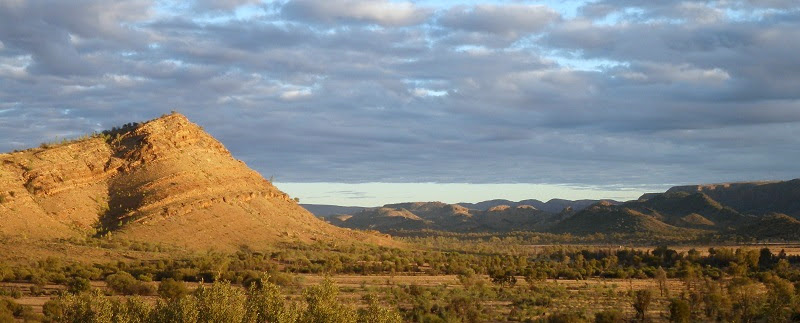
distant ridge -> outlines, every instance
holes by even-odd
[[[335,215],[350,214],[356,213],[361,211],[368,208],[367,207],[351,206],[339,206],[335,205],[315,204],[299,204],[304,208],[313,214],[318,217],[327,218]]]
[[[593,200],[589,199],[577,200],[555,199],[551,199],[545,202],[535,199],[527,199],[516,202],[502,199],[497,199],[474,203],[457,203],[470,209],[485,210],[500,205],[506,205],[515,207],[522,205],[529,205],[546,212],[557,213],[569,207],[576,211],[583,210],[591,205],[601,201],[606,201],[613,204],[619,204],[620,202],[612,200]]]
[[[609,200],[582,200],[574,201],[555,199],[544,202],[533,199],[516,202],[502,199],[471,203],[448,204],[439,202],[421,202],[390,204],[380,208],[367,208],[332,221],[336,225],[353,228],[372,229],[390,233],[394,230],[416,230],[421,229],[460,232],[490,232],[533,231],[585,235],[598,233],[607,234],[623,233],[657,237],[687,237],[709,234],[736,236],[758,239],[800,239],[793,230],[800,229],[797,224],[800,217],[800,179],[785,181],[693,185],[675,186],[664,193],[649,193],[634,201],[621,202]],[[394,216],[389,220],[384,209],[393,210],[404,217]]]

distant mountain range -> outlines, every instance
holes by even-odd
[[[786,181],[733,183],[678,186],[661,193],[647,193],[635,201],[621,202],[606,200],[579,200],[575,201],[555,199],[544,202],[533,199],[516,202],[498,199],[476,203],[449,204],[438,202],[422,202],[391,204],[376,208],[302,205],[318,216],[325,218],[331,223],[342,227],[383,231],[428,229],[457,232],[489,232],[534,231],[583,235],[589,234],[638,233],[666,236],[674,236],[709,233],[735,235],[760,239],[775,239],[794,240],[800,237],[800,179]]]

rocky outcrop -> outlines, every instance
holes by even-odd
[[[344,241],[374,238],[334,227],[316,218],[242,162],[235,159],[222,144],[180,114],[170,114],[157,119],[69,143],[0,155],[0,224],[0,235],[25,235],[46,239],[86,234],[96,230],[103,234],[109,233],[126,238],[184,246],[193,249],[220,249],[267,245],[279,240],[299,240],[340,239]]]

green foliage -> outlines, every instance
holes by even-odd
[[[357,322],[362,323],[398,323],[402,322],[402,316],[394,309],[387,308],[380,305],[375,295],[366,295],[365,299],[367,302],[367,308],[359,309]]]
[[[166,301],[164,300],[158,300],[151,314],[150,319],[151,322],[163,322],[186,323],[193,323],[199,321],[199,311],[196,297],[189,295],[186,296]]]
[[[44,307],[45,316],[51,320],[57,322],[72,322],[76,323],[91,322],[102,323],[111,322],[114,315],[114,306],[113,302],[99,292],[95,291],[76,294],[66,293],[53,300],[47,302]]]
[[[652,290],[645,289],[643,290],[638,290],[634,292],[633,297],[632,305],[637,314],[637,318],[643,322],[646,318],[646,314],[652,300],[653,294]]]
[[[125,299],[127,300],[117,300],[113,301],[113,323],[142,323],[149,322],[153,308],[141,298],[135,296]]]
[[[185,284],[181,281],[177,281],[171,278],[166,278],[160,282],[158,289],[158,294],[163,298],[171,300],[172,299],[177,299],[187,295],[189,291]]]
[[[116,293],[126,295],[150,295],[154,293],[153,288],[149,285],[139,281],[130,274],[124,271],[120,271],[115,274],[110,275],[106,277],[106,281],[109,287]]]
[[[319,322],[342,323],[349,322],[355,322],[357,317],[355,310],[343,304],[336,299],[340,291],[328,277],[321,284],[306,288],[303,292],[303,297],[307,304],[307,308],[302,314],[300,318],[300,322],[306,322],[310,323]]]
[[[40,319],[32,310],[30,306],[25,306],[15,303],[13,300],[6,297],[0,297],[0,322],[13,322],[19,319],[26,321],[39,321]]]
[[[749,322],[753,321],[759,317],[759,310],[764,306],[764,298],[758,291],[758,284],[746,278],[734,278],[728,286],[728,292],[732,300],[733,306],[733,314],[736,320],[740,321]]]
[[[594,322],[597,323],[620,323],[624,322],[623,313],[618,310],[614,309],[608,309],[610,310],[605,310],[595,313],[595,317]]]
[[[67,286],[67,291],[72,294],[79,294],[83,292],[91,290],[91,284],[89,280],[85,278],[81,277],[74,277],[68,281]]]
[[[691,316],[691,309],[688,301],[678,298],[673,298],[669,304],[669,318],[670,322],[686,323],[690,322]]]
[[[246,309],[245,322],[294,322],[298,320],[299,313],[296,307],[287,307],[284,297],[281,294],[279,287],[269,281],[269,276],[265,275],[259,280],[251,284],[248,290],[248,295],[246,305]]]
[[[18,287],[4,288],[0,287],[0,296],[8,296],[12,298],[17,299],[21,297],[22,295],[21,291]]]
[[[787,280],[774,276],[770,276],[765,279],[765,284],[767,288],[766,302],[764,310],[764,315],[768,322],[782,322],[787,321],[792,311],[792,308],[796,306],[795,286]]]
[[[561,312],[559,313],[555,313],[546,318],[546,323],[577,323],[588,322],[581,314],[573,312]]]
[[[240,322],[244,319],[246,311],[245,306],[246,296],[243,290],[233,286],[229,283],[224,281],[216,281],[208,287],[202,284],[195,290],[194,295],[197,300],[198,316],[198,322]]]

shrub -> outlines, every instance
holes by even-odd
[[[0,322],[12,322],[16,321],[16,318],[21,318],[24,322],[33,321],[39,321],[42,319],[35,314],[30,306],[26,306],[15,303],[14,301],[5,297],[0,297]]]
[[[153,288],[145,283],[139,281],[130,274],[124,271],[121,271],[106,277],[106,281],[109,287],[116,293],[126,295],[149,295],[153,294]]]
[[[8,296],[12,298],[17,299],[21,297],[22,293],[20,289],[16,287],[11,287],[13,288],[0,288],[0,296]]]
[[[637,313],[637,318],[642,321],[644,321],[646,316],[647,309],[649,308],[652,298],[653,292],[647,288],[643,290],[639,290],[634,293],[632,305]]]
[[[191,295],[167,301],[162,300],[158,300],[150,316],[150,322],[156,322],[190,323],[198,322],[199,318],[197,299]]]
[[[195,290],[194,295],[197,299],[198,317],[198,322],[241,322],[245,315],[245,305],[246,297],[244,292],[239,288],[233,286],[229,283],[224,281],[216,281],[209,287],[202,285]]]
[[[357,321],[367,323],[398,323],[402,322],[402,318],[398,312],[394,309],[387,308],[380,305],[374,295],[366,295],[367,307],[359,310]]]
[[[307,308],[302,314],[300,322],[328,322],[332,323],[349,322],[356,322],[356,314],[353,309],[339,302],[337,298],[339,290],[329,278],[326,278],[320,285],[308,287],[303,292],[303,296],[307,303]]]
[[[152,311],[152,307],[142,299],[136,296],[125,299],[126,300],[113,301],[113,322],[118,323],[138,323],[149,322],[150,316]]]
[[[619,323],[624,322],[623,315],[619,310],[613,309],[608,309],[610,310],[605,310],[595,313],[595,317],[594,322],[597,323]]]
[[[295,322],[300,317],[297,309],[293,307],[287,308],[285,301],[277,285],[269,282],[269,276],[265,275],[260,279],[250,284],[246,305],[246,317],[245,322]]]
[[[177,281],[171,278],[168,278],[161,281],[158,288],[158,294],[163,298],[172,300],[173,299],[181,298],[189,293],[189,291],[185,284],[181,281]]]
[[[74,277],[67,282],[67,292],[74,294],[79,294],[91,290],[91,285],[89,280],[84,278],[78,277]]]
[[[580,314],[569,312],[571,313],[555,313],[546,318],[546,322],[551,323],[574,323],[587,322]]]
[[[685,299],[675,298],[670,301],[669,308],[669,318],[670,322],[675,322],[686,323],[690,322],[691,316],[691,309],[689,303]]]
[[[46,318],[56,322],[111,322],[113,315],[113,305],[111,301],[97,291],[74,294],[66,293],[53,300],[47,302],[44,306],[43,310]]]

